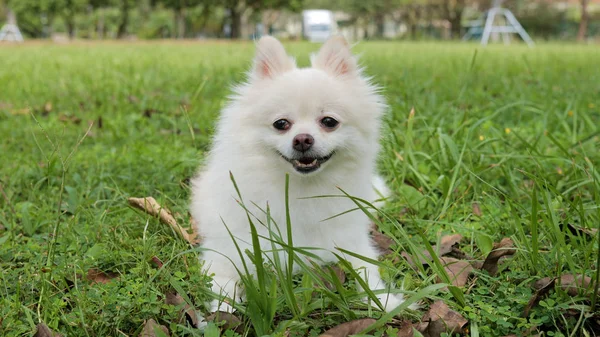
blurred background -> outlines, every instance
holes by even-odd
[[[252,39],[265,34],[274,35],[282,39],[320,41],[331,34],[340,33],[350,40],[379,39],[442,40],[477,38],[481,35],[487,12],[496,6],[508,9],[534,40],[573,40],[600,42],[600,0],[368,0],[222,0],[14,0],[0,0],[0,27],[15,23],[25,39],[52,39],[56,41],[75,39]]]

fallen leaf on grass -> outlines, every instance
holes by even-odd
[[[583,275],[579,275],[565,274],[560,278],[560,282],[561,288],[571,296],[577,296],[581,291],[585,292],[589,289],[591,281],[590,277]]]
[[[60,114],[58,118],[60,121],[65,122],[71,122],[78,125],[79,124],[81,123],[81,118],[80,118],[76,116],[64,114]]]
[[[555,283],[556,278],[545,278],[535,282],[534,286],[537,290],[531,298],[526,306],[524,310],[523,317],[528,317],[530,311],[534,307],[545,297],[554,286],[554,281]]]
[[[109,283],[112,279],[116,278],[120,275],[119,274],[111,272],[106,273],[98,269],[95,268],[89,269],[86,278],[94,284],[100,283],[105,284]]]
[[[180,316],[178,321],[181,323],[185,320],[190,323],[190,325],[194,327],[198,327],[198,318],[195,311],[193,307],[186,303],[184,299],[180,295],[176,293],[166,293],[165,304],[181,307]]]
[[[160,113],[160,111],[152,108],[147,108],[143,111],[143,115],[148,118],[150,118],[156,113]]]
[[[504,238],[498,243],[494,244],[494,248],[488,255],[485,260],[483,264],[482,269],[487,271],[492,277],[497,273],[498,269],[498,262],[501,257],[506,256],[513,255],[516,253],[516,249],[513,246],[513,241],[509,238]]]
[[[359,333],[368,327],[376,322],[376,320],[371,318],[364,318],[344,323],[337,326],[328,330],[319,336],[322,337],[346,337],[351,335],[355,335]]]
[[[579,275],[565,274],[561,276],[560,281],[561,289],[571,296],[576,296],[582,291],[587,291],[589,288],[591,282],[591,278],[584,275]],[[536,290],[541,288],[548,283],[554,283],[559,279],[555,278],[545,277],[535,282],[533,286]]]
[[[472,213],[477,216],[480,217],[482,216],[482,212],[479,203],[475,202],[473,203],[472,204]]]
[[[571,224],[567,224],[566,227],[573,235],[581,235],[583,234],[588,236],[589,237],[594,237],[598,234],[598,229],[594,228],[586,228],[578,226]],[[565,225],[561,223],[561,228],[564,229]]]
[[[53,106],[51,102],[46,102],[43,107],[42,111],[42,115],[48,115],[52,110]]]
[[[332,265],[334,266],[327,266],[323,267],[323,271],[329,274],[333,271],[333,277],[336,277],[342,285],[346,280],[346,275],[344,271],[338,266],[336,265]],[[335,291],[336,289],[335,285],[334,285],[325,278],[319,276],[320,278],[323,282],[326,288],[332,291]]]
[[[422,320],[417,329],[422,333],[424,337],[437,337],[444,333],[451,334],[461,332],[468,321],[465,318],[455,311],[451,310],[443,301],[436,301],[431,306],[428,312],[424,315]]]
[[[394,241],[388,236],[379,231],[376,224],[372,224],[370,233],[372,241],[373,241],[378,249],[382,255],[387,255],[392,253],[392,250],[390,248]]]
[[[139,98],[134,95],[129,95],[128,97],[128,101],[131,103],[137,103],[139,102]]]
[[[408,320],[404,320],[399,324],[398,331],[396,335],[396,337],[413,337],[414,335],[414,327],[413,323]]]
[[[220,325],[223,330],[232,330],[242,334],[241,328],[243,327],[242,322],[238,317],[233,314],[225,312],[217,311],[208,316],[206,319],[207,322],[213,322]]]
[[[164,264],[163,263],[157,256],[153,256],[151,259],[152,263],[158,268],[162,268]]]
[[[452,234],[454,235],[450,235],[442,237],[439,247],[438,254],[441,256],[445,255],[451,252],[453,247],[457,244],[462,240],[462,235],[458,234]]]
[[[145,324],[143,329],[139,337],[157,337],[163,335],[170,336],[168,329],[164,325],[160,325],[153,319],[149,319]]]
[[[130,205],[144,211],[149,214],[154,216],[158,216],[161,222],[170,226],[189,243],[193,245],[199,244],[201,240],[196,230],[197,226],[193,226],[193,230],[192,234],[189,233],[177,223],[171,212],[163,207],[152,197],[148,197],[144,198],[129,198],[128,201]]]
[[[49,327],[42,323],[39,323],[36,327],[37,329],[35,334],[34,337],[61,337],[62,335],[58,333],[52,331]]]
[[[439,246],[435,245],[432,247],[433,251],[437,253],[440,257],[450,253],[453,251],[453,247],[459,243],[462,239],[462,235],[458,234],[454,234],[452,235],[448,235],[441,238]],[[423,257],[420,257],[421,264],[426,265],[428,264],[433,260],[428,250],[422,250]],[[415,267],[416,265],[411,256],[405,252],[400,253],[407,261],[411,266]]]
[[[470,274],[473,270],[473,268],[469,262],[449,257],[441,257],[440,260],[443,264],[444,268],[450,279],[451,284],[455,286],[460,287],[464,286],[467,282]],[[441,278],[440,280],[438,276],[438,282],[441,282]]]
[[[13,106],[9,103],[8,103],[0,101],[0,110],[10,109]]]
[[[29,108],[23,108],[21,109],[14,109],[9,112],[13,115],[29,115],[31,111],[31,109]]]

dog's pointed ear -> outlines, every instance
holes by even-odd
[[[344,37],[339,35],[331,38],[323,45],[316,56],[312,60],[312,67],[323,70],[335,76],[352,76],[357,74],[358,70],[357,60],[351,52],[349,45]]]
[[[271,79],[285,72],[295,68],[295,64],[292,58],[288,56],[282,44],[276,39],[270,36],[264,36],[257,42],[257,49],[252,74],[255,79]]]

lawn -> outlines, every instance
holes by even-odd
[[[261,295],[274,302],[273,320],[240,309],[241,326],[235,331],[210,324],[204,332],[208,337],[267,334],[302,336],[317,335],[343,322],[368,317],[384,320],[370,334],[395,333],[399,327],[418,322],[433,302],[442,301],[467,320],[461,333],[474,336],[534,335],[543,331],[549,336],[590,336],[600,330],[599,300],[592,289],[598,285],[600,202],[600,50],[595,46],[557,45],[480,47],[474,44],[367,42],[355,46],[369,75],[382,85],[390,106],[382,141],[381,170],[395,194],[376,219],[380,229],[392,242],[381,262],[385,276],[406,275],[394,280],[406,290],[408,296],[426,296],[419,312],[403,311],[392,321],[373,308],[358,305],[351,274],[332,292],[310,273],[290,279],[267,278],[282,287]],[[180,307],[165,303],[165,294],[174,292],[198,312],[205,312],[210,277],[202,274],[197,251],[161,221],[128,205],[128,198],[152,196],[187,227],[188,183],[208,150],[215,120],[234,82],[242,80],[253,55],[253,43],[193,43],[158,42],[152,43],[81,43],[62,45],[39,43],[0,47],[0,336],[31,335],[39,322],[66,336],[137,336],[150,318],[167,327],[172,335],[203,335],[181,316]],[[501,259],[497,271],[479,267],[501,240],[512,254]],[[451,257],[475,268],[461,283],[447,272]],[[286,45],[301,65],[308,65],[307,52],[317,51],[317,45],[295,43]],[[411,265],[406,256],[417,262],[425,249],[431,249],[435,259]],[[301,309],[289,310],[289,288]],[[447,235],[460,234],[462,238],[450,249]],[[440,281],[455,282],[448,290],[434,286]],[[569,274],[582,281],[569,285]]]

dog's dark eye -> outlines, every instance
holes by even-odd
[[[278,120],[273,123],[273,127],[278,130],[284,131],[289,129],[291,127],[291,123],[287,120],[285,119],[281,119],[279,120]]]
[[[325,118],[321,119],[321,124],[327,128],[333,129],[334,128],[340,123],[335,119],[331,117],[323,117]]]

